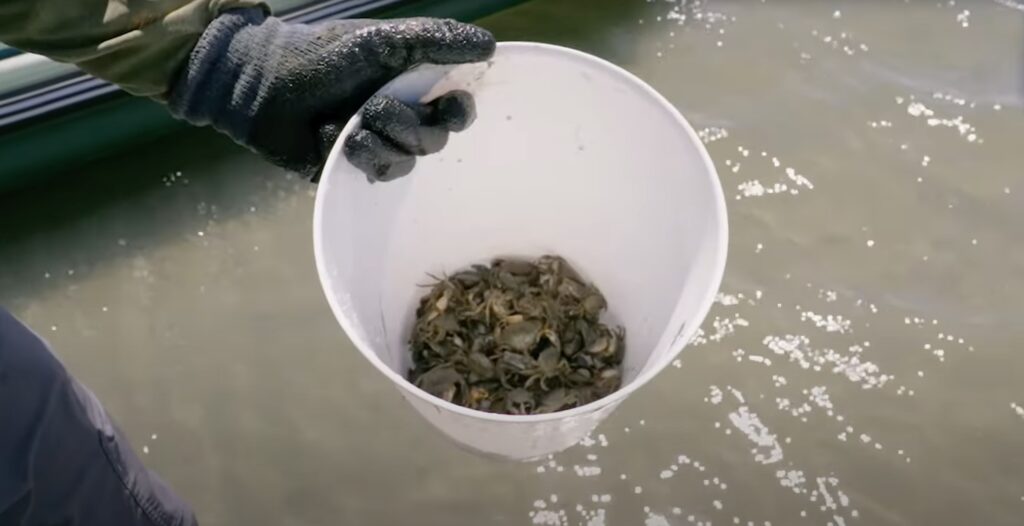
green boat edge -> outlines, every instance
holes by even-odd
[[[18,129],[0,135],[0,193],[53,181],[58,175],[69,176],[75,167],[160,138],[187,127],[187,125],[170,117],[158,103],[119,93],[105,100],[96,102],[84,108]],[[393,18],[417,16],[445,17],[471,22],[521,3],[526,0],[419,0],[369,13],[374,18]]]

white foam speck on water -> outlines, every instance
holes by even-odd
[[[670,524],[664,516],[657,514],[649,513],[645,521],[645,526],[670,526]]]
[[[737,327],[745,327],[749,326],[749,322],[741,317],[736,313],[732,318],[723,318],[716,316],[712,322],[712,326],[715,331],[713,334],[707,335],[703,328],[699,329],[689,344],[694,347],[706,344],[709,342],[718,342],[727,336],[735,332]]]
[[[731,306],[739,304],[739,296],[720,292],[716,296],[715,301],[725,306]]]
[[[643,488],[640,486],[635,486],[634,489],[634,493],[636,494],[640,494],[643,492]]]
[[[148,455],[149,454],[149,450],[148,446],[145,446],[145,444],[142,448],[143,453]]]
[[[925,106],[923,103],[914,101],[908,104],[906,109],[907,113],[912,116],[917,117],[924,116],[929,117],[934,115],[934,111]]]
[[[772,361],[768,358],[758,355],[749,355],[746,360],[753,362],[762,364],[766,366],[772,366]]]
[[[866,246],[869,247],[869,248],[874,246],[875,245],[875,241],[871,239],[870,239],[866,241]]]
[[[802,186],[810,189],[814,188],[813,184],[807,178],[802,175],[797,173],[794,168],[788,167],[785,170],[786,176],[798,186]]]
[[[591,477],[600,475],[602,472],[602,467],[594,465],[588,466],[584,466],[574,465],[573,468],[577,476],[584,477]]]
[[[748,439],[756,445],[754,451],[754,460],[759,463],[767,465],[780,461],[783,457],[783,451],[775,436],[760,420],[756,414],[750,411],[748,407],[744,405],[729,414],[729,418],[734,427],[746,435]]]
[[[969,23],[970,11],[966,9],[956,15],[956,20],[963,29],[969,27]]]
[[[811,311],[805,311],[801,313],[801,321],[811,321],[819,328],[823,328],[827,333],[836,332],[841,334],[845,334],[851,331],[851,322],[840,315],[824,315],[817,314]]]
[[[712,503],[714,507],[718,510],[722,510],[723,509],[723,505],[721,501],[716,499]]]
[[[1021,406],[1011,401],[1010,406],[1012,410],[1013,410],[1016,415],[1023,419],[1024,419],[1024,407]]]
[[[835,10],[832,16],[834,18],[832,19],[837,19],[841,18],[841,11],[839,10]]]
[[[964,138],[969,142],[980,142],[976,128],[970,123],[965,121],[963,115],[958,115],[954,117],[942,116],[938,115],[935,110],[916,100],[911,96],[907,104],[906,109],[907,113],[912,116],[918,118],[924,118],[926,124],[930,127],[944,127],[956,129],[959,135]],[[951,96],[937,94],[937,98],[947,101],[955,105],[962,106],[964,101]]]
[[[782,487],[791,489],[795,493],[799,494],[808,492],[807,491],[803,484],[807,481],[802,470],[778,470],[776,473],[776,477]]]
[[[833,349],[815,349],[810,346],[810,339],[803,335],[789,335],[779,336],[769,335],[764,338],[763,343],[776,354],[787,357],[790,362],[795,363],[804,369],[809,369],[817,372],[822,371],[828,371],[846,376],[848,380],[860,384],[862,388],[867,389],[882,387],[891,377],[885,374],[881,374],[878,366],[872,362],[861,360],[860,346],[851,346],[848,350],[848,354],[841,353]]]
[[[737,189],[742,193],[736,196],[738,200],[742,197],[759,197],[766,194],[766,189],[760,181],[756,180],[751,180],[738,184]]]
[[[670,478],[674,476],[674,472],[671,470],[664,470],[659,474],[659,478],[664,479],[662,480]]]
[[[529,515],[534,525],[547,526],[568,526],[568,521],[563,509],[559,511],[549,510],[534,510],[536,511],[531,511]]]
[[[543,500],[538,499],[534,501],[533,506],[536,508],[540,509],[544,509],[547,507],[547,503]]]
[[[820,289],[818,292],[818,297],[824,299],[826,302],[831,303],[838,301],[838,293],[833,290]]]
[[[706,127],[698,131],[698,137],[706,144],[730,137],[726,129],[717,127]]]

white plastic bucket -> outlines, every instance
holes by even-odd
[[[577,443],[629,395],[666,367],[700,326],[719,287],[726,259],[727,219],[723,195],[713,163],[693,129],[668,101],[639,79],[619,67],[579,51],[536,43],[502,43],[490,63],[455,66],[422,66],[394,80],[385,91],[407,101],[428,101],[455,88],[469,90],[476,98],[479,118],[467,131],[453,135],[443,152],[419,159],[412,174],[393,182],[373,184],[344,158],[340,144],[360,124],[358,115],[349,122],[329,157],[318,189],[314,217],[314,245],[318,272],[330,307],[355,345],[427,420],[460,444],[477,451],[506,458],[528,459],[559,451]],[[568,411],[527,417],[490,414],[447,403],[418,389],[405,379],[411,362],[407,342],[428,273],[439,275],[500,256],[534,257],[549,253],[563,256],[608,297],[608,322],[625,326],[627,333],[622,389],[603,399]]]

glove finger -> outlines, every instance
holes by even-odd
[[[410,18],[383,24],[381,31],[388,33],[385,39],[390,41],[386,47],[390,51],[388,59],[395,61],[392,65],[401,70],[423,63],[446,64],[454,64],[484,61],[492,57],[497,43],[491,33],[479,27],[447,19],[421,18]]]
[[[448,141],[448,132],[445,128],[432,126],[424,122],[422,118],[427,117],[427,108],[411,107],[392,97],[379,95],[371,98],[363,108],[362,119],[363,128],[377,134],[393,145],[414,155],[427,155],[441,150]]]
[[[460,90],[454,90],[426,104],[427,111],[429,117],[422,119],[423,123],[432,126],[438,126],[452,132],[461,132],[468,128],[476,119],[476,109],[474,97],[468,92]]]
[[[320,126],[318,130],[318,144],[320,157],[324,162],[329,155],[337,139],[344,127],[344,123],[330,122]],[[311,182],[318,183],[322,172],[322,167],[318,167],[314,174],[309,174]]]
[[[371,182],[384,182],[396,179],[410,173],[415,163],[415,157],[382,139],[378,134],[364,129],[356,132],[346,138],[343,149],[347,159],[355,166],[365,173]]]

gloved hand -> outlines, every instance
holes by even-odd
[[[445,146],[449,131],[459,132],[470,124],[476,113],[471,95],[455,91],[425,105],[408,106],[390,97],[372,97],[374,93],[399,74],[420,63],[449,64],[482,61],[492,57],[496,45],[491,33],[474,26],[443,19],[407,19],[390,21],[340,20],[313,25],[289,24],[253,8],[228,11],[216,18],[204,32],[171,90],[168,105],[174,115],[196,125],[210,125],[278,165],[316,180],[328,153],[343,127],[365,102],[363,129],[352,135],[344,146],[347,157],[373,180],[389,180],[407,174],[413,168],[414,156],[433,153]]]

